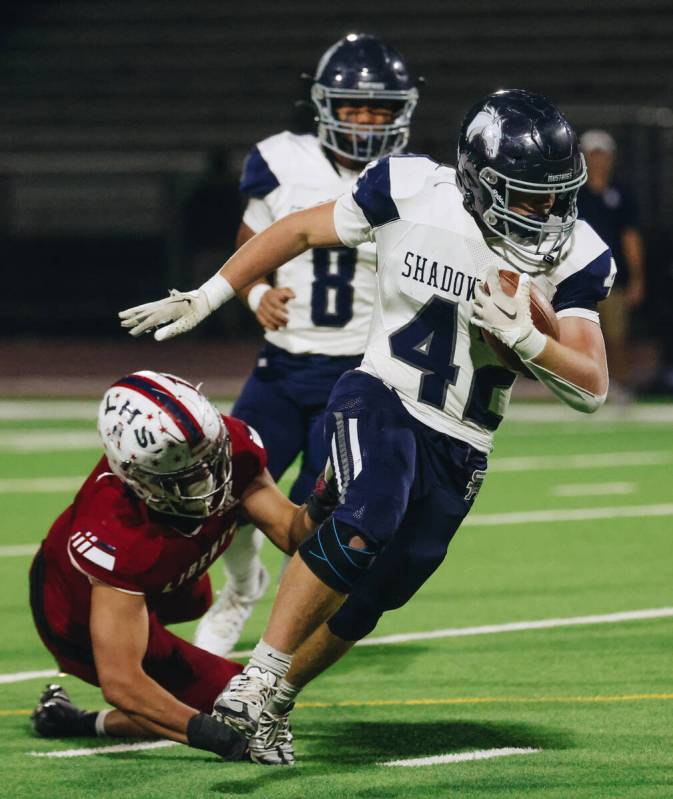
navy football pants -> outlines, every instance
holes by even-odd
[[[486,455],[467,444],[425,426],[408,413],[395,393],[376,378],[359,371],[345,373],[334,388],[325,417],[325,430],[332,463],[343,491],[343,501],[334,513],[334,519],[357,529],[379,552],[372,565],[357,581],[343,606],[329,621],[330,631],[346,640],[358,640],[373,630],[383,612],[404,605],[443,561],[450,541],[468,512],[484,476],[487,463]]]

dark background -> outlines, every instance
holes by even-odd
[[[414,122],[411,149],[452,163],[461,115],[479,96],[501,87],[522,87],[548,94],[579,128],[605,127],[619,143],[618,172],[637,192],[647,250],[648,296],[636,319],[636,334],[655,354],[671,348],[669,298],[673,290],[670,220],[673,215],[673,7],[671,0],[566,0],[562,3],[473,0],[389,0],[385,3],[249,0],[144,0],[24,2],[3,23],[0,38],[0,236],[3,276],[0,309],[5,344],[17,337],[118,338],[117,310],[164,295],[167,287],[192,288],[216,270],[229,253],[240,211],[235,187],[242,160],[253,142],[287,127],[306,129],[312,115],[294,103],[307,95],[301,72],[312,72],[322,51],[352,29],[378,34],[400,50],[416,74],[426,77]],[[252,316],[242,309],[221,314],[199,335],[243,337],[255,334]]]

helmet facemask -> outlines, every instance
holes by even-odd
[[[582,163],[581,173],[564,181],[546,184],[523,181],[508,177],[491,167],[485,167],[479,171],[479,181],[492,202],[487,204],[481,218],[484,225],[493,233],[504,240],[514,251],[535,266],[531,271],[546,272],[555,266],[565,245],[572,233],[577,217],[577,196],[579,189],[587,180],[585,158],[581,155]],[[553,195],[554,201],[546,215],[524,214],[514,210],[517,194],[534,195]]]
[[[408,143],[411,119],[418,100],[417,88],[402,90],[370,89],[337,89],[314,83],[311,92],[311,99],[318,112],[318,138],[324,147],[351,160],[367,163],[378,158],[403,151]],[[337,107],[351,104],[389,107],[393,113],[393,120],[387,124],[360,124],[340,121],[337,114]]]
[[[205,455],[192,465],[172,472],[155,472],[132,461],[126,461],[120,464],[125,481],[138,497],[144,501],[151,510],[168,515],[197,520],[202,520],[216,513],[232,501],[232,472],[231,441],[223,425],[221,433]]]

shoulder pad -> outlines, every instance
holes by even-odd
[[[227,416],[223,417],[231,438],[233,483],[233,494],[238,499],[252,480],[264,471],[267,465],[267,454],[259,434],[251,427],[241,420]]]
[[[262,199],[269,194],[280,185],[278,180],[274,174],[257,146],[254,146],[245,160],[240,181],[240,191],[250,197]]]
[[[396,199],[407,199],[417,194],[425,186],[429,176],[447,170],[427,155],[400,154],[390,157],[391,196]]]
[[[572,250],[569,257],[550,277],[556,286],[556,292],[552,299],[552,304],[556,312],[574,307],[595,310],[597,303],[608,296],[616,275],[616,268],[611,251],[589,224],[581,220],[576,223]]]

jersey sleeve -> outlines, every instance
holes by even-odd
[[[244,163],[240,183],[240,192],[251,198],[263,199],[280,185],[279,181],[257,146],[254,146],[248,155]]]
[[[231,438],[233,495],[237,498],[241,496],[249,484],[266,469],[268,461],[267,454],[260,436],[256,430],[241,420],[233,417],[223,417]]]
[[[128,593],[143,595],[146,591],[146,574],[157,556],[152,545],[139,547],[130,542],[126,546],[120,541],[115,544],[109,543],[114,539],[109,531],[93,532],[94,525],[80,525],[79,530],[72,534],[68,542],[68,556],[74,568],[89,577]]]
[[[616,266],[609,247],[582,268],[559,283],[552,301],[552,305],[555,311],[560,317],[567,316],[581,316],[597,321],[597,303],[608,297],[616,275]]]
[[[358,178],[351,194],[340,197],[335,206],[334,216],[335,228],[340,239],[347,247],[355,247],[364,242],[373,240],[373,231],[384,224],[399,219],[399,212],[391,195],[390,160],[386,157],[368,165]]]
[[[258,233],[270,226],[275,220],[270,207],[266,200],[252,197],[248,201],[243,217],[243,221],[253,232]]]

